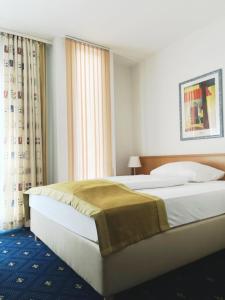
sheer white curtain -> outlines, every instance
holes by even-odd
[[[111,124],[111,110],[110,87],[110,56],[109,51],[104,49],[80,42],[75,41],[70,39],[66,39],[67,78],[68,108],[68,130],[69,152],[69,178],[78,180],[83,179],[97,178],[112,175],[112,147]]]
[[[6,229],[15,228],[23,225],[24,221],[23,192],[32,186],[41,185],[43,181],[42,144],[41,111],[41,105],[40,92],[41,88],[40,81],[40,43],[32,40],[9,34],[0,34],[1,59],[0,78],[1,80],[0,89],[0,119],[0,162],[1,166],[0,177],[0,228]]]

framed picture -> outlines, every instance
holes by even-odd
[[[192,79],[186,81],[179,84],[180,115],[180,139],[185,140],[207,138],[224,137],[223,126],[223,105],[222,82],[222,69],[218,70],[214,71]]]

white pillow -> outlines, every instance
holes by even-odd
[[[180,162],[167,163],[151,171],[150,174],[157,175],[175,176],[179,176],[186,177],[187,180],[191,182],[200,182],[211,181],[220,179],[224,177],[225,172],[215,168],[202,164],[190,161],[182,161]]]

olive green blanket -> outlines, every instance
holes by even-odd
[[[45,195],[72,206],[78,211],[86,216],[93,217],[95,220],[98,236],[101,255],[105,256],[122,249],[129,245],[152,236],[156,234],[169,229],[164,201],[157,197],[135,192],[123,185],[106,180],[86,180],[84,181],[70,182],[54,184],[40,187],[32,188],[26,192],[27,198],[25,196],[25,208],[28,208],[28,194]],[[29,210],[25,209],[26,213]]]

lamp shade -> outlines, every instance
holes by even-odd
[[[140,156],[130,156],[128,164],[128,167],[133,168],[141,167],[141,163],[139,157]]]

